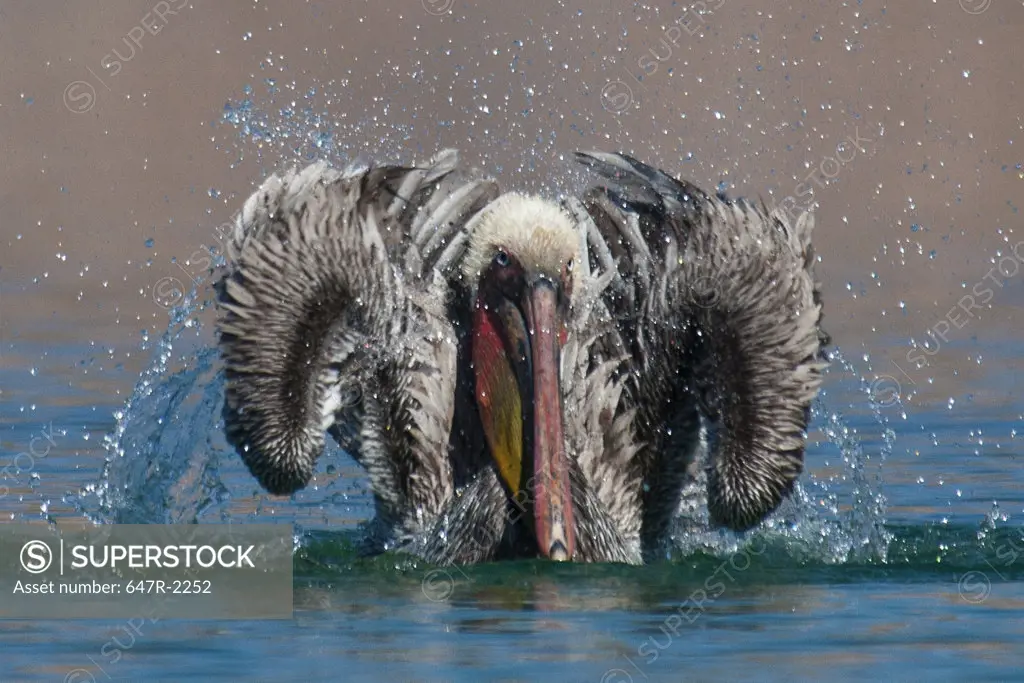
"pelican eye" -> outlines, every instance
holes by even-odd
[[[496,254],[494,258],[494,263],[501,267],[507,267],[510,263],[510,259],[508,254],[503,250],[499,250]]]
[[[574,264],[574,259],[569,259],[565,266],[566,270],[567,273],[571,273],[573,272]]]

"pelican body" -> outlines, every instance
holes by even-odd
[[[779,505],[801,473],[809,410],[825,368],[820,292],[813,275],[812,215],[794,220],[761,204],[713,196],[627,156],[593,152],[576,155],[600,180],[582,197],[559,202],[515,193],[501,194],[495,181],[460,172],[455,151],[445,150],[426,164],[336,170],[322,163],[270,177],[245,203],[229,243],[227,270],[218,284],[220,345],[226,376],[224,417],[227,437],[261,485],[272,494],[289,494],[309,484],[327,432],[366,469],[377,506],[369,540],[375,550],[399,548],[441,565],[520,557],[637,564],[662,553],[684,489],[706,460],[708,509],[712,523],[740,531],[754,527]]]

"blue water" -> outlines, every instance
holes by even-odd
[[[953,404],[915,404],[915,394],[879,395],[866,363],[837,352],[811,430],[807,469],[798,494],[763,526],[742,538],[706,529],[699,518],[680,528],[673,557],[643,568],[517,562],[460,569],[430,567],[404,556],[359,557],[359,524],[371,515],[370,497],[361,471],[343,452],[331,448],[321,462],[314,485],[289,500],[264,496],[224,440],[219,417],[222,385],[207,307],[188,302],[174,313],[166,335],[145,342],[148,367],[141,374],[119,367],[93,345],[39,342],[61,337],[43,323],[21,328],[3,347],[2,466],[43,433],[53,439],[48,453],[25,466],[0,503],[3,519],[57,523],[292,521],[296,532],[294,618],[289,621],[4,621],[0,680],[468,680],[672,681],[677,680],[1016,680],[1024,618],[1024,537],[1015,518],[1024,507],[1016,437],[1020,407],[985,401],[965,390]],[[116,395],[126,376],[138,379],[132,396]],[[1002,349],[985,350],[988,365],[999,368]],[[993,387],[1001,378],[982,378],[980,386]]]
[[[173,308],[165,334],[145,334],[129,359],[110,352],[111,331],[33,311],[36,286],[4,282],[4,311],[27,311],[0,341],[0,470],[34,442],[45,456],[16,463],[17,481],[0,481],[0,519],[41,524],[287,522],[295,524],[294,619],[283,621],[0,621],[0,681],[257,680],[421,681],[555,680],[600,682],[857,680],[934,681],[1019,680],[1024,625],[1024,532],[1024,472],[1017,462],[1023,408],[1015,402],[1015,345],[1008,341],[983,347],[973,339],[951,344],[935,358],[936,365],[903,378],[888,360],[906,354],[906,339],[875,340],[873,356],[860,347],[837,351],[814,415],[801,487],[776,515],[744,538],[706,529],[700,514],[678,527],[673,556],[643,568],[522,562],[443,570],[400,556],[358,557],[359,525],[373,514],[365,477],[345,452],[329,447],[312,486],[289,499],[265,496],[225,441],[220,420],[222,388],[207,288]],[[325,153],[345,155],[342,139],[363,139],[358,130],[346,130],[335,145],[309,109],[277,122],[248,101],[226,106],[223,125],[238,127],[240,159],[257,139],[275,167],[282,156],[304,161]],[[843,302],[827,301],[828,311],[840,311]]]

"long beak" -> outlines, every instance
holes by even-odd
[[[498,470],[516,505],[532,514],[539,554],[554,560],[570,560],[574,552],[574,517],[569,482],[569,463],[564,451],[563,417],[560,386],[560,334],[562,323],[556,287],[546,279],[527,285],[519,307],[504,297],[487,307],[478,301],[474,314],[473,362],[475,367],[476,397],[485,434]]]
[[[523,311],[530,341],[533,386],[532,425],[532,463],[533,505],[537,544],[541,554],[553,560],[571,560],[574,550],[574,519],[569,480],[569,462],[564,449],[563,414],[561,396],[559,339],[562,323],[558,305],[558,295],[555,285],[547,279],[538,279],[530,285],[523,302]]]

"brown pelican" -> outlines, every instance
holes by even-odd
[[[226,371],[225,427],[228,438],[262,486],[274,494],[289,494],[309,483],[327,431],[367,470],[377,511],[373,535],[377,549],[402,548],[435,563],[469,563],[509,557],[638,563],[657,554],[670,532],[683,489],[706,460],[708,509],[713,523],[741,531],[758,524],[790,492],[801,470],[810,405],[820,386],[825,361],[819,289],[813,278],[812,215],[795,219],[758,203],[715,197],[625,155],[579,153],[577,159],[603,177],[583,198],[557,202],[498,190],[496,182],[459,171],[456,153],[448,149],[423,166],[334,169],[322,163],[270,177],[245,203],[228,246],[228,269],[218,285],[220,346]]]

